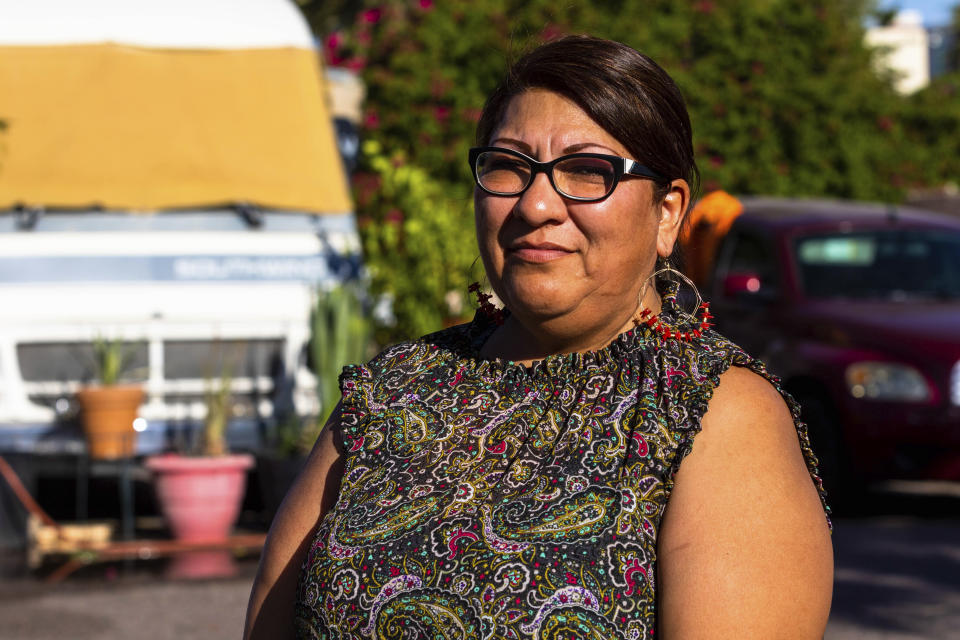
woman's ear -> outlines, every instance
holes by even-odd
[[[671,255],[689,204],[690,196],[690,188],[687,182],[681,179],[676,179],[671,182],[669,190],[660,205],[660,218],[658,227],[657,252],[659,257],[666,258]]]

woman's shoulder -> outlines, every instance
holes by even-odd
[[[673,471],[695,449],[694,438],[700,443],[700,449],[719,449],[701,441],[720,439],[727,443],[741,443],[743,455],[758,456],[761,451],[774,456],[782,455],[792,459],[797,451],[819,495],[824,510],[829,514],[816,457],[811,447],[806,426],[801,419],[801,407],[784,388],[779,377],[768,370],[764,363],[718,332],[709,329],[695,340],[673,347],[678,362],[686,362],[688,376],[672,380],[675,397],[685,405],[681,414],[687,418],[678,425],[678,454]],[[754,468],[747,464],[743,468]]]

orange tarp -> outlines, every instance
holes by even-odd
[[[721,189],[708,194],[699,200],[691,211],[681,237],[687,263],[685,267],[692,280],[700,286],[705,286],[707,277],[710,272],[720,240],[725,236],[733,222],[743,212],[743,204],[737,199]]]
[[[293,48],[225,50],[150,49],[110,44],[65,46],[0,47],[0,118],[8,125],[0,134],[0,210],[19,204],[63,208],[99,206],[108,209],[139,210],[213,206],[247,201],[266,208],[322,213],[347,213],[352,207],[327,108],[320,65],[314,50]]]

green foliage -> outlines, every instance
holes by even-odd
[[[127,371],[129,365],[133,358],[136,348],[135,344],[125,343],[121,338],[108,339],[98,335],[94,338],[92,343],[94,359],[94,377],[102,386],[110,386],[118,384],[121,378]]]
[[[945,180],[952,180],[955,186],[960,178],[960,71],[936,78],[928,87],[909,97],[903,114],[911,145],[923,151],[925,156],[922,164],[927,183],[938,184]]]
[[[370,323],[367,318],[357,291],[350,285],[339,285],[325,292],[319,292],[312,316],[311,354],[314,371],[318,379],[318,397],[320,402],[319,427],[324,424],[340,399],[339,376],[344,366],[365,361],[371,335]]]
[[[227,454],[226,438],[225,436],[230,417],[232,394],[231,388],[232,380],[231,366],[224,364],[220,377],[216,384],[208,380],[205,395],[205,403],[207,411],[204,423],[203,438],[201,455],[208,456],[219,456]]]
[[[692,15],[689,59],[681,62],[678,79],[687,96],[694,124],[696,149],[704,173],[706,189],[721,188],[731,192],[795,196],[827,196],[867,200],[895,201],[901,199],[907,186],[917,181],[917,150],[908,147],[898,113],[903,100],[894,91],[889,81],[873,71],[872,53],[863,46],[862,12],[852,3],[782,0],[759,3],[732,2],[708,15]]]
[[[310,362],[317,379],[317,392],[320,408],[318,417],[299,417],[295,412],[281,418],[276,427],[274,447],[280,456],[292,456],[308,453],[340,398],[339,385],[339,375],[345,365],[363,362],[368,357],[372,328],[356,287],[350,284],[344,284],[327,291],[319,291],[311,320]]]
[[[900,200],[911,185],[939,184],[955,175],[953,159],[935,158],[918,145],[933,129],[924,123],[925,96],[912,101],[895,94],[889,78],[875,72],[874,54],[863,45],[864,18],[876,10],[871,0],[745,0],[561,2],[554,0],[345,0],[323,13],[324,3],[300,0],[313,25],[340,23],[340,29],[322,31],[329,61],[361,71],[368,90],[363,133],[367,143],[355,181],[360,229],[373,275],[373,293],[394,296],[397,326],[380,330],[380,339],[397,340],[440,328],[449,311],[443,302],[450,291],[464,291],[476,253],[469,202],[472,180],[465,158],[483,102],[513,59],[534,45],[567,33],[587,33],[624,42],[650,55],[674,76],[687,99],[694,127],[694,141],[706,189],[723,188],[734,193],[792,196],[822,196],[889,201]]]
[[[392,311],[396,319],[395,330],[383,328],[378,336],[382,343],[430,332],[448,323],[462,319],[471,268],[476,256],[473,226],[471,191],[468,186],[451,182],[446,184],[434,178],[432,173],[405,160],[403,154],[398,152],[389,157],[383,153],[379,142],[369,139],[363,146],[363,159],[370,172],[366,177],[372,180],[362,198],[361,230],[372,289],[392,300]]]
[[[277,456],[285,458],[303,456],[308,454],[320,432],[323,424],[311,417],[302,417],[293,412],[284,417],[275,427],[273,442],[273,449]]]

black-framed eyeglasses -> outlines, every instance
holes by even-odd
[[[537,173],[545,173],[556,191],[564,197],[581,202],[592,202],[603,200],[613,192],[623,175],[633,175],[661,182],[665,180],[661,175],[633,160],[614,155],[594,153],[576,153],[562,156],[548,162],[540,162],[515,150],[497,147],[476,147],[469,150],[469,160],[476,183],[484,192],[499,196],[514,196],[522,194],[532,183]]]

